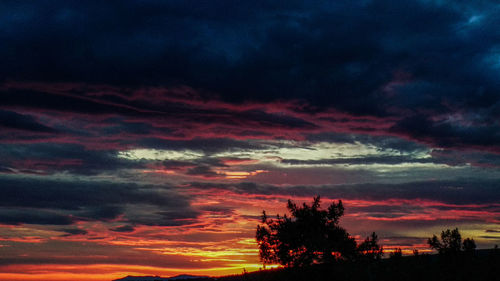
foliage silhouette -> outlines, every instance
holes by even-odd
[[[393,251],[395,252],[390,253],[390,258],[393,259],[398,259],[402,258],[402,252],[401,248],[397,248]],[[416,256],[418,256],[418,250],[416,255],[414,254]]]
[[[403,256],[402,251],[399,247],[386,259],[381,259],[384,251],[378,243],[378,237],[374,232],[358,245],[345,229],[339,226],[339,221],[345,211],[341,201],[334,202],[326,209],[320,209],[320,196],[314,198],[312,205],[305,204],[298,206],[289,200],[287,205],[290,215],[279,216],[275,219],[269,219],[264,210],[262,218],[262,225],[258,225],[256,235],[262,262],[267,263],[279,263],[286,266],[282,268],[217,278],[222,281],[300,281],[304,280],[315,281],[333,280],[346,281],[359,281],[363,280],[380,281],[385,280],[418,281],[422,280],[437,281],[464,281],[468,280],[483,281],[499,280],[500,272],[500,252],[497,245],[494,249],[475,250],[476,244],[470,237],[463,240],[458,228],[442,231],[439,239],[436,235],[428,239],[429,246],[439,251],[439,255],[421,254],[414,248],[413,255]]]
[[[366,238],[364,242],[361,243],[358,247],[359,254],[363,257],[368,259],[371,260],[380,260],[383,255],[383,247],[382,247],[378,245],[378,237],[374,231],[370,236]]]
[[[413,251],[413,256],[418,257],[420,253],[419,253],[418,249],[413,249],[412,253]]]
[[[466,238],[463,242],[463,246],[462,246],[464,251],[467,252],[474,252],[475,248],[476,250],[476,245],[474,239],[468,238]]]
[[[475,241],[471,238],[467,238],[462,242],[461,235],[457,227],[452,230],[448,229],[441,232],[441,242],[435,234],[427,241],[431,248],[437,250],[440,255],[456,255],[463,250],[468,253],[474,253],[476,246]]]
[[[304,203],[301,207],[289,200],[287,206],[290,216],[285,215],[281,216],[277,215],[276,219],[270,219],[263,210],[262,225],[257,225],[256,237],[259,247],[260,258],[264,264],[280,264],[288,267],[297,266],[305,266],[314,264],[331,263],[337,260],[353,260],[360,257],[371,259],[380,259],[383,249],[378,244],[378,239],[375,232],[358,247],[354,238],[343,228],[339,226],[340,217],[344,214],[344,208],[341,199],[338,203],[332,202],[327,209],[320,209],[320,196],[316,196],[311,205]]]
[[[500,280],[500,252],[493,249],[477,250],[476,255],[471,256],[463,253],[458,255],[453,260],[441,259],[438,255],[424,254],[403,256],[399,258],[390,258],[368,263],[364,260],[347,260],[339,259],[330,264],[314,264],[310,266],[262,270],[245,274],[222,277],[217,278],[218,281],[322,281],[330,280],[343,281],[386,281],[390,280],[407,281],[471,281],[487,281]]]

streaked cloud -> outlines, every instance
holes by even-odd
[[[357,240],[376,230],[387,249],[428,251],[425,238],[446,228],[459,227],[463,235],[473,237],[481,249],[500,243],[498,224],[500,220],[500,161],[499,6],[495,1],[342,1],[315,3],[304,1],[271,2],[129,1],[113,2],[62,1],[51,6],[39,1],[3,1],[0,5],[0,59],[0,250],[0,280],[110,280],[129,275],[173,275],[186,272],[213,275],[241,273],[242,269],[255,270],[260,266],[253,238],[263,208],[270,214],[283,213],[287,198],[306,203],[319,193],[325,201],[343,198],[347,211],[342,223]]]

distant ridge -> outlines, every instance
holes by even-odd
[[[181,274],[183,275],[179,275],[165,279],[168,280],[185,280],[206,279],[213,279],[208,276],[199,276],[191,275]]]
[[[207,276],[202,276],[188,275],[182,274],[184,275],[180,275],[166,278],[158,276],[127,276],[123,278],[112,280],[115,281],[165,281],[184,280],[192,280],[190,281],[199,280],[211,280],[213,279]]]

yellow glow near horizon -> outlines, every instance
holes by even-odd
[[[0,266],[0,280],[19,281],[69,281],[109,281],[127,276],[153,276],[172,277],[181,274],[190,274],[204,276],[211,276],[215,277],[243,273],[244,271],[251,272],[263,269],[263,265],[258,263],[236,262],[224,266],[209,268],[169,268],[149,266],[127,265],[105,264],[79,265],[56,265],[48,264],[26,265],[17,265],[15,271],[12,266]],[[266,269],[281,267],[279,265],[265,265]],[[101,273],[92,273],[97,271]]]

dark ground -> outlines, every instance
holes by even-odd
[[[457,254],[445,256],[441,255],[425,255],[394,257],[378,260],[341,261],[331,264],[314,265],[306,267],[273,269],[214,278],[209,277],[182,279],[192,281],[327,281],[331,280],[342,281],[447,281],[500,281],[500,250],[477,250],[473,253],[461,252]],[[168,278],[162,279],[153,277],[154,280],[169,280]],[[120,280],[123,280],[134,277],[128,277]]]
[[[495,281],[500,280],[500,250],[479,250],[474,253],[462,253],[452,256],[423,255],[384,259],[376,261],[339,262],[327,265],[314,265],[309,267],[295,268],[288,268],[273,270],[266,270],[238,275],[221,277],[215,279],[221,281],[293,281],[297,280],[312,281],[334,280],[343,281],[389,281],[393,280],[402,281],[424,280],[449,281]]]

